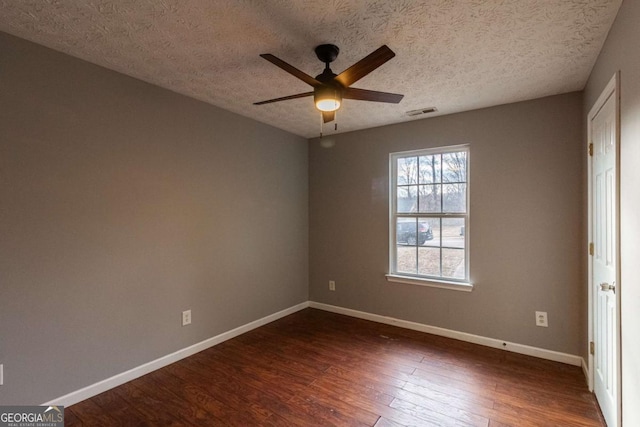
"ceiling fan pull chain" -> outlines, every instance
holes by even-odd
[[[337,109],[334,114],[334,121],[335,119],[334,126],[334,130],[337,131],[338,129],[338,127],[337,114],[338,116]]]
[[[323,135],[323,126],[324,118],[322,113],[320,113],[320,139],[322,139]]]

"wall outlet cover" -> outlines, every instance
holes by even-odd
[[[182,326],[185,326],[191,324],[191,310],[187,310],[182,312]]]
[[[536,322],[536,326],[544,327],[548,327],[548,317],[547,312],[537,311],[535,312]]]

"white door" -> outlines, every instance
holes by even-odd
[[[594,246],[591,272],[592,300],[593,338],[595,349],[593,362],[594,370],[594,390],[608,427],[618,426],[618,340],[619,334],[617,296],[618,288],[618,225],[617,116],[617,95],[615,89],[598,108],[590,121],[592,149],[591,166],[591,234]]]

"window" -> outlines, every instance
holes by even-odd
[[[468,266],[469,262],[468,250],[469,214],[468,204],[469,196],[468,168],[469,148],[465,145],[390,154],[390,261],[389,280],[423,284],[431,283],[436,286],[456,288],[460,286],[470,291]]]

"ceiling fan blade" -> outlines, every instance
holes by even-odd
[[[287,72],[308,84],[314,87],[322,84],[319,81],[298,69],[271,54],[261,54],[260,56],[265,59]]]
[[[395,54],[388,46],[384,45],[344,71],[334,78],[337,81],[344,86],[347,87],[359,80],[394,57]]]
[[[312,90],[311,92],[307,92],[288,96],[272,99],[254,103],[254,105],[261,105],[271,103],[288,100],[311,96],[315,93]]]
[[[393,103],[397,104],[403,99],[404,95],[391,93],[368,90],[355,88],[345,88],[343,92],[343,98],[348,99],[379,102]]]
[[[324,111],[322,112],[323,122],[326,123],[333,121],[335,118],[335,111]]]

